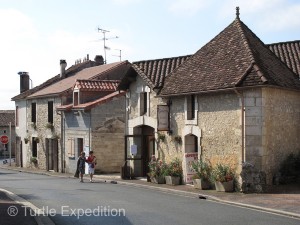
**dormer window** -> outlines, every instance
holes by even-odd
[[[197,120],[198,106],[197,97],[194,95],[188,95],[190,96],[186,96],[185,101],[185,106],[184,104],[185,112],[185,124],[188,125],[197,125]]]
[[[77,91],[73,93],[73,105],[75,106],[79,104],[79,92]]]

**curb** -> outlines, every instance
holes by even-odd
[[[43,215],[43,214],[42,210],[37,207],[23,198],[5,189],[0,188],[0,191],[5,192],[8,197],[14,201],[19,204],[21,204],[27,207],[28,208],[32,208],[30,209],[35,212],[39,212],[42,214],[38,216],[34,216],[34,218],[38,225],[55,225],[55,223],[47,216]]]
[[[258,206],[230,201],[224,200],[217,197],[211,195],[207,195],[199,193],[195,193],[186,191],[171,189],[163,187],[149,186],[149,185],[130,183],[132,182],[121,181],[112,179],[108,177],[109,179],[98,177],[95,176],[94,179],[108,183],[126,185],[130,186],[143,188],[147,189],[160,191],[165,193],[169,193],[191,197],[195,197],[197,198],[204,199],[225,204],[233,205],[245,208],[262,211],[264,212],[273,213],[279,215],[291,217],[295,219],[300,219],[300,214],[269,208],[266,208]],[[72,176],[61,176],[57,174],[51,174],[43,172],[35,171],[27,171],[15,168],[11,168],[3,167],[0,166],[0,168],[10,170],[21,172],[51,176],[53,176],[63,178],[69,178],[74,179],[74,177]]]

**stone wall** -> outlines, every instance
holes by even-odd
[[[89,132],[90,116],[89,112],[85,113],[81,111],[75,113],[72,111],[70,112],[65,112],[64,115],[65,116],[64,123],[65,128],[64,133],[65,140],[63,144],[64,147],[66,167],[66,173],[74,173],[76,169],[77,165],[77,160],[80,155],[79,153],[85,149],[79,149],[78,143],[78,139],[83,139],[83,148],[90,146],[89,142],[90,138]],[[72,152],[75,154],[68,154]]]
[[[125,147],[124,143],[125,125],[125,96],[120,96],[122,97],[115,98],[109,101],[104,104],[100,105],[92,110],[92,138],[91,136],[92,144],[91,149],[93,150],[98,162],[96,166],[96,171],[101,173],[105,173],[120,172],[120,168],[124,161],[124,151]]]
[[[300,147],[299,137],[300,129],[300,93],[298,92],[284,90],[272,88],[264,88],[262,91],[263,108],[262,109],[264,117],[262,135],[263,133],[262,143],[263,147],[262,156],[262,170],[266,172],[267,180],[267,184],[272,184],[272,180],[274,176],[279,169],[281,162],[291,153],[300,153]]]
[[[58,151],[58,163],[59,171],[61,172],[63,168],[61,168],[61,147],[60,143],[61,139],[61,116],[55,113],[55,108],[61,105],[61,101],[60,98],[39,98],[41,99],[28,100],[27,105],[27,136],[30,140],[28,144],[24,145],[24,150],[26,150],[27,157],[26,167],[35,167],[30,161],[32,154],[32,137],[38,137],[40,141],[37,145],[37,149],[38,169],[47,169],[46,156],[46,147],[45,142],[46,144],[45,138],[53,138],[54,135],[57,135],[59,138]],[[48,122],[48,101],[53,101],[53,121],[54,129],[52,130],[45,127]],[[34,129],[32,125],[31,118],[31,105],[32,101],[36,103],[36,128]]]
[[[200,141],[198,148],[199,155],[202,154],[203,159],[210,161],[213,167],[218,163],[227,164],[237,171],[237,175],[241,171],[242,153],[241,111],[240,100],[236,93],[202,95],[197,96],[198,106],[198,125],[187,125],[185,119],[184,105],[185,97],[176,97],[172,98],[171,113],[171,125],[172,135],[168,135],[167,132],[159,132],[165,134],[166,138],[165,142],[159,142],[158,148],[160,157],[168,161],[177,157],[183,160],[183,158],[185,151],[184,134],[188,136],[188,131],[190,130],[192,134],[198,137]],[[180,136],[183,141],[180,145],[175,139],[176,136]]]

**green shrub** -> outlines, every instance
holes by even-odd
[[[295,182],[298,176],[299,178],[300,174],[300,153],[296,154],[290,153],[285,160],[281,163],[279,171],[280,173],[281,178],[280,179],[280,183],[288,183]]]

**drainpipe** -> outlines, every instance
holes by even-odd
[[[56,114],[60,116],[61,118],[61,134],[60,143],[60,147],[61,155],[60,153],[61,159],[61,173],[64,173],[64,154],[63,154],[65,149],[64,146],[64,121],[63,112],[59,113],[60,112],[56,111]]]
[[[245,153],[245,106],[243,93],[242,93],[235,89],[234,92],[235,90],[235,92],[241,100],[241,118],[242,122],[241,120],[242,130],[242,147],[241,152],[242,158],[242,162],[243,164],[246,160]]]
[[[90,118],[88,119],[90,119],[89,124],[90,122],[89,127],[89,149],[92,150],[91,147],[92,147],[91,144],[91,126],[92,122],[91,124],[92,117],[91,119],[92,113],[91,115],[92,110],[90,110],[89,115]]]

